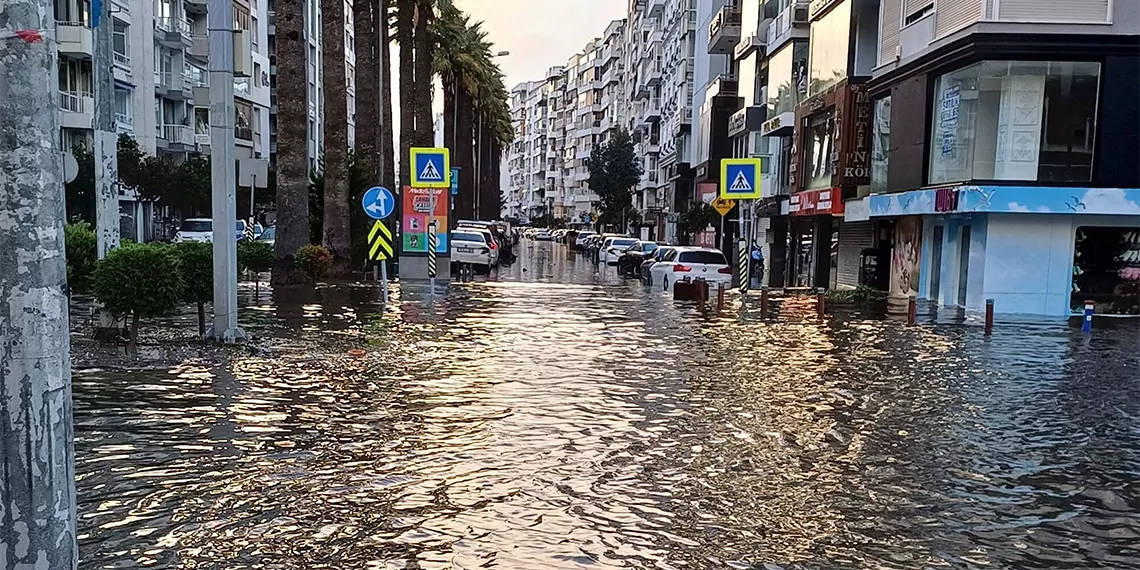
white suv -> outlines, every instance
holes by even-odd
[[[184,220],[182,224],[172,240],[176,243],[187,242],[203,242],[207,243],[212,242],[213,232],[212,219],[208,218],[192,218]]]
[[[672,292],[675,283],[687,278],[691,280],[704,279],[714,288],[722,283],[727,287],[731,286],[732,269],[723,253],[717,249],[698,247],[679,247],[668,253],[650,268],[651,282],[655,284],[661,283],[664,291]]]
[[[608,237],[604,240],[599,252],[599,263],[603,263],[607,265],[617,265],[618,261],[625,249],[626,249],[638,241],[637,239],[629,237]]]

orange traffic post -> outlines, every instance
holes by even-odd
[[[985,335],[987,336],[992,335],[994,324],[994,305],[995,301],[992,299],[987,299],[985,313]]]
[[[760,309],[762,318],[766,318],[767,316],[769,305],[769,290],[767,286],[761,287],[761,296]]]
[[[917,321],[917,302],[916,298],[912,296],[908,300],[908,305],[907,320],[908,326],[914,326]]]
[[[817,291],[817,308],[818,318],[822,321],[825,317],[825,292],[824,288],[819,288]]]

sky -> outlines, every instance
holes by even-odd
[[[602,35],[610,21],[625,17],[628,0],[456,0],[456,4],[477,21],[483,21],[489,38],[495,45],[496,51],[508,50],[511,54],[497,59],[506,76],[506,86],[509,90],[519,83],[543,78],[546,71],[552,66],[564,65],[569,58],[580,50],[591,40]]]

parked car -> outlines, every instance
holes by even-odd
[[[551,237],[552,241],[561,243],[563,240],[568,230],[562,229],[557,229],[551,232]]]
[[[654,264],[661,261],[664,256],[676,249],[674,246],[660,246],[651,255],[646,257],[642,262],[639,269],[640,278],[648,285],[652,285],[651,269]]]
[[[174,243],[189,242],[203,242],[207,243],[212,242],[213,229],[212,224],[212,219],[208,218],[193,218],[184,220],[173,238]]]
[[[533,238],[537,241],[552,241],[552,236],[549,230],[545,229],[539,229],[534,233]]]
[[[488,232],[473,228],[464,228],[460,227],[450,232],[449,242],[451,250],[451,258],[452,264],[464,263],[473,265],[478,270],[488,270],[492,265],[492,244],[488,240],[490,236]]]
[[[638,241],[637,239],[626,237],[610,237],[602,244],[599,254],[599,263],[603,263],[607,265],[613,266],[617,265],[619,258],[624,250]]]
[[[575,250],[584,250],[587,240],[590,236],[597,235],[594,231],[580,231],[577,236],[573,245]]]
[[[651,284],[660,283],[663,291],[671,292],[677,282],[686,278],[691,280],[702,279],[709,282],[712,288],[722,283],[730,287],[732,269],[723,253],[717,249],[698,247],[678,247],[666,255],[650,268]]]
[[[619,275],[631,277],[638,276],[638,272],[641,264],[644,259],[652,254],[660,245],[651,241],[637,241],[624,250],[619,257],[617,263],[617,270]]]
[[[257,237],[257,241],[267,243],[272,246],[275,244],[275,226],[270,226],[262,231],[262,233]]]
[[[468,232],[477,232],[484,236],[484,243],[488,246],[490,255],[489,266],[494,267],[498,266],[500,258],[501,250],[500,243],[491,230],[485,227],[471,226],[461,226],[456,230],[462,230]]]

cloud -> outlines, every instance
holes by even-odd
[[[1010,202],[1008,206],[1008,212],[1014,212],[1027,213],[1031,211],[1028,207],[1020,204],[1016,202]]]
[[[1140,199],[1140,190],[1128,190],[1113,188],[1095,188],[1087,190],[1081,200],[1084,206],[1082,213],[1140,215],[1140,204],[1128,198]]]

